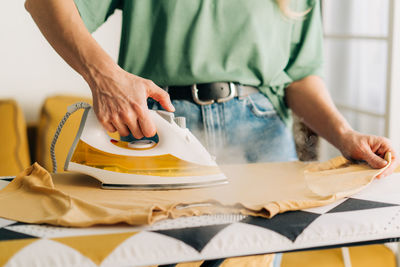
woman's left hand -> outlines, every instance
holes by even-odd
[[[384,172],[377,176],[377,178],[381,178],[388,175],[392,174],[400,162],[398,157],[390,141],[386,138],[378,136],[368,135],[362,134],[352,130],[351,130],[341,135],[338,145],[339,149],[345,157],[352,160],[361,161],[365,161],[373,168],[381,168],[385,167],[389,163],[384,159],[386,153],[389,152],[391,153],[391,164]]]
[[[285,98],[286,102],[291,109],[296,114],[313,130],[322,137],[339,149],[346,158],[358,161],[366,161],[372,168],[383,168],[388,164],[384,158],[386,153],[391,151],[391,165],[382,173],[377,177],[380,178],[386,176],[392,173],[399,164],[399,159],[393,147],[388,139],[381,137],[369,135],[365,135],[354,131],[342,115],[338,111],[333,102],[322,78],[314,75],[311,75],[292,83],[285,89]]]

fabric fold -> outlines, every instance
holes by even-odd
[[[371,183],[375,177],[384,171],[391,163],[391,154],[390,152],[385,155],[385,160],[389,163],[383,168],[378,170],[369,168],[366,168],[365,164],[353,164],[348,160],[343,157],[338,157],[323,163],[311,164],[304,172],[307,185],[312,192],[322,197],[328,197],[334,195],[338,198],[341,198],[355,193]]]
[[[327,204],[360,191],[385,169],[372,169],[365,164],[354,164],[342,157],[338,157],[327,162],[319,163],[286,162],[280,163],[263,163],[222,166],[223,171],[229,179],[229,184],[222,186],[195,189],[147,191],[133,190],[102,190],[98,181],[86,175],[74,173],[49,174],[46,170],[36,163],[22,172],[0,192],[0,217],[28,223],[44,223],[63,226],[84,227],[100,224],[111,224],[124,223],[132,225],[150,224],[163,219],[219,213],[235,213],[270,218],[281,212],[315,207]],[[387,159],[390,165],[390,154]]]

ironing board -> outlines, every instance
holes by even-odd
[[[26,224],[0,218],[0,264],[23,266],[27,265],[50,266],[109,266],[128,265],[133,266],[171,264],[180,262],[224,258],[238,256],[347,246],[400,241],[400,172],[380,180],[376,180],[366,189],[350,198],[343,199],[327,206],[284,213],[268,219],[238,215],[218,215],[181,218],[162,221],[151,226],[137,227],[123,225],[109,226],[99,226],[87,228],[69,228]],[[7,185],[13,178],[3,176],[0,180],[0,189]]]

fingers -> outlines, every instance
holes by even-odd
[[[380,174],[376,177],[379,179],[386,176],[391,174],[397,166],[398,164],[398,158],[391,144],[390,140],[387,139],[382,137],[375,137],[373,142],[375,155],[376,154],[382,158],[384,158],[388,155],[385,155],[390,152],[391,157],[390,160],[391,164]]]
[[[141,130],[144,136],[149,137],[151,137],[155,135],[156,133],[156,127],[153,121],[150,116],[150,114],[146,106],[145,110],[142,115],[138,118],[138,122]]]
[[[391,163],[389,167],[383,172],[377,176],[378,179],[382,178],[391,174],[392,174],[399,165],[400,161],[397,155],[394,151],[391,151],[392,156],[391,161]]]
[[[391,145],[389,140],[385,138],[377,136],[360,134],[356,132],[352,132],[346,139],[347,140],[343,145],[346,149],[343,154],[350,158],[354,160],[361,160],[365,161],[373,168],[380,169],[385,167],[389,163],[384,158],[387,152],[392,152],[392,156],[394,154],[394,150]]]
[[[118,131],[121,136],[127,136],[131,133],[136,139],[140,139],[144,137],[151,137],[155,135],[156,131],[154,124],[149,115],[141,115],[146,119],[140,119],[134,112],[130,111],[122,112],[112,114],[110,119],[103,118],[99,118],[100,122],[107,131],[112,132]],[[148,111],[144,113],[144,114],[148,114]]]
[[[106,116],[106,112],[104,112],[104,108],[102,107],[101,106],[102,111],[99,111],[99,104],[96,102],[98,101],[93,101],[94,103],[93,107],[98,120],[100,122],[106,131],[113,133],[117,130],[108,118],[108,116]],[[96,100],[98,99],[94,96],[93,95],[94,100]]]
[[[375,178],[380,179],[393,173],[395,169],[395,166],[392,164],[380,174]]]
[[[128,136],[130,132],[128,128],[125,124],[125,123],[121,121],[120,117],[116,114],[113,114],[112,117],[111,122],[112,124],[122,137],[123,136]]]
[[[124,73],[118,82],[109,84],[104,88],[92,88],[94,108],[96,114],[100,122],[107,131],[112,132],[118,131],[121,136],[127,136],[130,132],[137,140],[145,137],[153,137],[156,133],[156,128],[147,106],[147,98],[150,97],[159,102],[164,109],[171,112],[175,111],[169,97],[168,93],[160,88],[151,81],[131,74]]]
[[[105,122],[102,123],[103,127],[109,132],[113,133],[117,131],[117,129],[110,123],[105,121]]]
[[[159,102],[164,109],[170,112],[174,112],[175,110],[174,106],[172,104],[168,93],[164,90],[160,88],[153,83],[151,83],[150,86],[148,93],[150,97]]]
[[[151,81],[145,80],[142,85],[147,94],[142,94],[137,92],[142,88],[131,89],[136,90],[137,96],[129,101],[129,107],[122,109],[124,110],[120,115],[121,120],[128,127],[132,134],[136,139],[140,139],[144,137],[153,137],[156,133],[156,127],[150,115],[147,105],[147,97],[150,97],[159,102],[164,109],[171,112],[175,111],[175,110],[170,100],[168,93],[157,86]]]
[[[140,139],[144,137],[142,136],[146,136],[141,129],[141,128],[138,121],[138,117],[136,113],[131,111],[125,111],[127,112],[122,112],[120,115],[122,119],[128,127],[133,136],[137,139]]]
[[[364,160],[373,168],[379,169],[385,167],[388,163],[388,162],[379,156],[372,152],[372,150],[369,150],[365,152]]]

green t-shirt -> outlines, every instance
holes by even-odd
[[[319,0],[291,0],[291,11],[304,11],[310,9],[309,13],[301,19],[291,19],[284,16],[274,0],[75,0],[76,5],[85,24],[91,33],[95,31],[118,7],[123,13],[122,30],[119,59],[119,65],[128,72],[152,80],[160,86],[173,85],[188,85],[196,83],[227,81],[256,86],[268,97],[281,117],[286,122],[290,121],[290,112],[284,100],[284,88],[293,81],[298,80],[310,75],[321,75],[323,55],[322,31]]]

